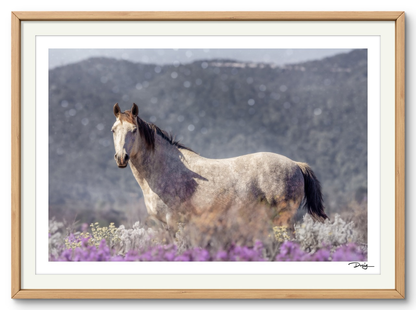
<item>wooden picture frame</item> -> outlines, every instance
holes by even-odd
[[[405,299],[405,17],[404,12],[11,12],[12,34],[12,165],[12,266],[11,298],[16,299],[202,299],[333,299],[337,298],[348,299]],[[159,290],[151,289],[141,290],[127,289],[123,290],[77,289],[64,290],[60,289],[22,289],[21,249],[22,243],[21,231],[22,203],[21,193],[22,176],[21,157],[22,153],[21,138],[21,97],[21,71],[22,67],[21,60],[22,45],[21,40],[21,23],[25,21],[214,21],[391,21],[395,23],[395,233],[395,284],[393,289],[342,289],[326,290],[284,289],[280,290],[262,289],[258,290],[234,289],[225,290],[213,289],[175,289]]]

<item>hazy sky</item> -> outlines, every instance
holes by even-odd
[[[351,49],[49,49],[49,68],[51,69],[55,67],[77,62],[92,57],[109,57],[119,59],[123,59],[135,62],[150,63],[159,65],[177,63],[188,63],[196,60],[227,59],[250,62],[254,62],[273,63],[279,65],[302,62],[304,61],[320,59],[337,54],[349,52]]]

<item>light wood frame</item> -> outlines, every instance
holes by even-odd
[[[12,103],[12,164],[12,191],[11,195],[12,207],[11,213],[12,227],[12,247],[11,258],[12,266],[11,297],[15,299],[199,299],[331,299],[339,298],[346,299],[405,299],[405,16],[404,12],[12,12],[11,17],[12,41]],[[21,149],[21,21],[395,21],[395,27],[395,289],[386,289],[312,290],[235,290],[173,290],[157,290],[153,289],[143,290],[95,290],[89,289],[85,290],[21,289]]]

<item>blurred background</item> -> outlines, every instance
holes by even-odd
[[[111,222],[130,226],[138,220],[143,221],[147,216],[140,188],[129,169],[118,169],[115,163],[111,127],[115,120],[112,108],[117,101],[123,110],[130,109],[134,101],[139,107],[140,117],[175,135],[178,140],[204,157],[223,158],[263,151],[279,153],[297,161],[308,162],[321,182],[327,211],[330,218],[334,213],[353,214],[366,212],[367,186],[367,50],[294,49],[288,50],[239,49],[235,50],[128,50],[50,49],[49,57],[49,216],[60,221],[99,222],[106,226]]]

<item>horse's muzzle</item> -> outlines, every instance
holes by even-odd
[[[116,154],[114,156],[118,167],[121,168],[126,168],[128,164],[129,158],[128,154],[125,154],[125,155],[121,157]]]

